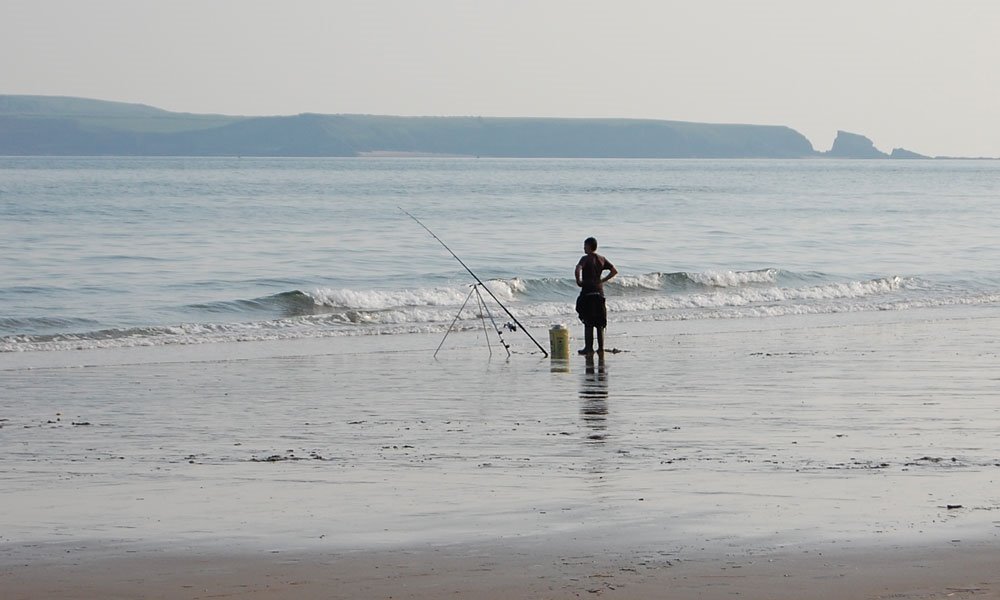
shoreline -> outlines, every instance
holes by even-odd
[[[445,336],[443,332],[413,332],[409,333],[311,337],[157,345],[14,352],[0,353],[0,372],[28,369],[94,367],[113,365],[182,362],[196,363],[314,355],[358,355],[410,353],[423,357],[432,354]],[[608,345],[613,348],[628,344],[628,340],[670,336],[729,335],[750,334],[802,328],[833,329],[901,325],[923,322],[947,323],[996,319],[1000,317],[998,306],[991,304],[930,307],[896,311],[868,311],[841,313],[795,314],[761,317],[609,322]],[[505,360],[501,352],[490,359],[479,329],[449,333],[438,363],[456,359],[501,362]],[[547,361],[523,333],[506,333],[516,354],[510,360],[517,361],[532,360]],[[571,333],[571,349],[582,342],[580,323],[572,319],[567,323]],[[547,343],[545,327],[533,326],[530,332],[544,347]],[[627,354],[635,350],[626,347],[618,349]],[[395,346],[389,348],[386,339],[391,339]],[[571,352],[571,361],[578,357]]]

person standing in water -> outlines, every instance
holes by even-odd
[[[581,290],[576,303],[576,311],[584,325],[585,335],[585,347],[578,353],[582,355],[594,354],[594,329],[597,329],[597,352],[604,352],[604,333],[607,323],[607,315],[605,298],[603,292],[603,284],[617,275],[618,271],[612,263],[597,253],[597,240],[591,236],[584,241],[584,255],[575,267],[575,280]],[[604,271],[610,271],[607,275],[603,276]]]

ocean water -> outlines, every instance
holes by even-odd
[[[470,293],[471,277],[438,242],[399,209],[409,210],[451,247],[528,328],[543,328],[554,322],[575,322],[573,269],[585,237],[594,235],[622,275],[606,289],[612,322],[774,318],[785,315],[908,310],[994,304],[1000,301],[1000,163],[989,161],[772,161],[403,159],[0,158],[0,353],[343,336],[390,335],[445,331]],[[467,308],[456,325],[460,330],[481,327],[477,311]]]

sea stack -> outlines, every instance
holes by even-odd
[[[837,136],[830,151],[825,153],[826,156],[834,158],[868,159],[889,158],[887,154],[878,150],[870,139],[862,135],[842,131],[838,131]]]

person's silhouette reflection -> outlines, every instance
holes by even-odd
[[[584,423],[590,430],[587,439],[599,443],[607,438],[608,390],[607,374],[603,354],[598,354],[596,365],[594,355],[586,355],[586,368],[580,392],[580,397],[583,402],[581,408],[581,413]]]

